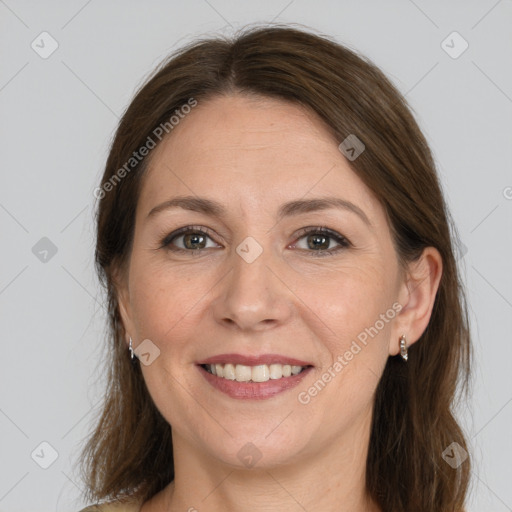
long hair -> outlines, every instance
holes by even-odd
[[[234,92],[295,102],[316,113],[340,143],[352,133],[365,144],[365,151],[349,165],[383,205],[389,222],[397,257],[403,270],[420,256],[425,247],[434,246],[442,256],[443,271],[429,324],[420,339],[409,350],[408,364],[399,364],[399,356],[389,357],[376,391],[366,471],[366,484],[369,495],[387,512],[461,512],[469,485],[470,463],[468,458],[454,469],[442,456],[450,446],[468,451],[465,438],[452,410],[469,383],[471,347],[466,299],[457,264],[456,231],[446,206],[430,149],[403,96],[371,61],[328,38],[286,26],[248,28],[232,38],[216,37],[195,41],[164,61],[139,90],[123,116],[113,140],[98,195],[97,220],[96,270],[107,294],[109,317],[109,357],[106,365],[108,383],[104,402],[96,427],[84,449],[81,460],[89,500],[120,499],[130,495],[146,501],[174,479],[171,428],[154,405],[138,366],[132,367],[126,349],[114,278],[129,260],[134,231],[135,214],[142,177],[151,154],[135,162],[129,159],[151,138],[155,143],[155,130],[162,125],[172,135],[169,119],[187,104]]]

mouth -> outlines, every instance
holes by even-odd
[[[230,363],[222,364],[204,364],[200,366],[210,374],[223,379],[240,382],[253,382],[257,383],[266,382],[270,380],[276,380],[293,376],[298,375],[306,369],[310,367],[310,365],[305,366],[285,364],[279,364],[275,363],[269,365],[265,364],[252,366],[247,365]]]
[[[242,399],[260,399],[269,398],[277,394],[295,387],[314,366],[307,362],[272,354],[255,357],[242,356],[237,354],[226,354],[210,358],[197,364],[203,376],[211,386],[233,398]]]

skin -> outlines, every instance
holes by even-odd
[[[176,480],[141,507],[143,512],[184,510],[219,511],[249,510],[255,511],[288,510],[367,512],[380,509],[366,497],[364,476],[374,393],[388,356],[399,353],[399,336],[405,333],[409,347],[420,337],[428,324],[442,271],[439,251],[429,247],[407,273],[400,271],[384,209],[353,171],[329,131],[314,114],[294,104],[267,98],[250,98],[237,94],[201,102],[151,154],[151,165],[143,182],[137,210],[134,243],[126,271],[117,275],[120,309],[127,336],[133,338],[134,346],[148,338],[161,352],[150,365],[141,367],[152,399],[173,429]],[[196,366],[197,361],[222,353],[258,354],[275,353],[310,361],[314,368],[297,387],[266,400],[235,400],[210,387]],[[374,324],[396,302],[402,308],[307,405],[299,402],[297,394],[310,388],[350,347],[359,334]],[[349,210],[335,209],[309,212],[278,219],[278,208],[288,201],[330,196],[353,202],[366,214],[371,226]],[[188,224],[208,229],[207,248],[179,254],[162,246],[162,238]],[[152,208],[177,196],[200,196],[220,202],[227,211],[223,218],[175,207],[147,217]],[[319,258],[301,228],[325,226],[351,241],[346,249],[331,238],[328,247],[342,249]],[[247,263],[235,250],[248,235],[254,238],[264,251],[253,263]],[[249,442],[261,453],[261,459],[249,470],[236,454]],[[175,245],[183,244],[183,237],[174,240]]]

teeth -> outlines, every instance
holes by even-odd
[[[279,379],[283,377],[283,366],[279,364],[271,364],[269,368],[270,375],[270,379]]]
[[[291,371],[292,375],[296,375],[300,373],[302,369],[302,367],[298,366],[291,366]]]
[[[230,363],[225,364],[221,364],[205,365],[207,370],[214,375],[230,380],[235,380],[239,382],[265,382],[271,379],[275,380],[285,377],[289,377],[293,375],[298,375],[305,368],[301,366],[276,364],[266,365],[248,366],[239,364],[235,365]]]
[[[269,380],[270,379],[270,375],[269,366],[265,365],[260,365],[252,367],[252,381],[255,382],[265,382]]]
[[[229,380],[235,380],[236,376],[235,372],[235,368],[233,364],[228,364],[224,365],[223,373],[223,377]]]
[[[252,370],[250,366],[248,366],[237,364],[235,368],[235,377],[238,382],[243,382],[250,381],[252,376]]]

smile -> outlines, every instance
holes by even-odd
[[[205,380],[215,389],[233,398],[240,399],[267,399],[297,386],[314,367],[310,363],[285,356],[273,354],[269,354],[258,356],[245,356],[238,354],[221,354],[199,362],[197,367]]]
[[[266,382],[271,379],[276,380],[300,374],[305,368],[304,366],[275,364],[266,365],[266,364],[250,366],[239,364],[226,363],[228,364],[209,364],[203,365],[204,369],[211,374],[224,379],[240,382]]]

